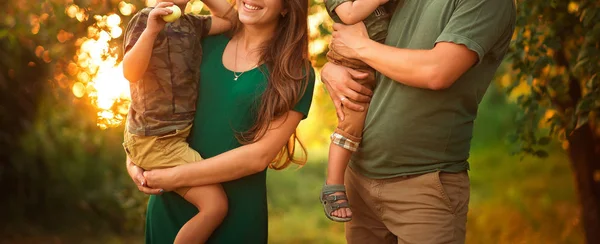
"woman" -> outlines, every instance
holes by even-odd
[[[127,160],[128,171],[140,190],[149,194],[157,194],[163,189],[168,190],[182,187],[222,183],[229,201],[229,212],[222,224],[212,235],[207,243],[267,243],[266,167],[282,168],[291,162],[300,162],[293,158],[293,142],[297,125],[308,114],[314,85],[314,75],[308,59],[307,0],[256,0],[248,1],[236,0],[240,23],[231,38],[224,36],[208,37],[203,43],[203,53],[198,103],[190,145],[203,156],[205,160],[172,168],[144,172]],[[197,213],[197,209],[175,193],[167,192],[161,195],[151,196],[148,206],[146,232],[146,243],[172,243],[181,226]],[[275,158],[281,159],[279,164],[272,164]]]

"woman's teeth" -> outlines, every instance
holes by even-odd
[[[259,7],[250,5],[246,3],[244,3],[244,6],[248,9],[253,10],[257,10],[261,9]]]

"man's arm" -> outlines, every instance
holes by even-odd
[[[433,48],[426,50],[415,50],[392,47],[377,43],[368,39],[364,25],[360,23],[352,26],[334,25],[332,47],[339,53],[348,57],[360,59],[383,74],[398,82],[411,86],[428,89],[444,89],[449,87],[462,75],[491,51],[499,40],[511,28],[508,28],[514,17],[514,8],[511,0],[461,0],[452,16],[437,40]]]
[[[337,6],[334,10],[335,14],[339,17],[344,24],[350,25],[355,24],[362,21],[368,17],[372,13],[381,5],[386,3],[388,0],[356,0],[354,1],[347,1]]]
[[[148,13],[143,12],[139,13],[133,18],[131,23],[126,32],[124,50],[125,55],[123,59],[123,73],[125,78],[131,82],[136,82],[142,78],[148,66],[152,52],[154,42],[158,34],[164,27],[166,23],[161,17],[169,14],[173,11],[165,8],[174,4],[170,2],[161,2],[153,9]]]
[[[433,49],[427,50],[417,50],[396,48],[368,40],[369,43],[360,48],[357,53],[360,59],[384,75],[394,80],[409,86],[434,90],[446,89],[452,85],[455,81],[472,67],[478,60],[477,53],[471,50],[464,45],[447,42],[439,42]],[[377,55],[385,52],[386,55]]]

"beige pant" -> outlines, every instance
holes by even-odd
[[[181,130],[177,130],[172,133],[160,136],[141,136],[130,133],[125,129],[123,146],[128,156],[134,164],[146,170],[173,167],[187,163],[196,162],[202,160],[200,154],[190,147],[187,142],[187,138],[191,131],[192,125]],[[174,190],[183,197],[190,188],[187,187]]]
[[[446,173],[436,172],[413,176],[379,180],[367,178],[348,168],[346,172],[345,181],[353,215],[352,221],[346,223],[346,239],[349,244],[390,244],[395,243],[418,244],[465,243],[467,215],[470,191],[470,183],[467,172],[455,173]]]

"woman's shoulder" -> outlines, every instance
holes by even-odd
[[[202,41],[202,45],[207,47],[207,49],[212,49],[216,46],[224,46],[228,43],[230,39],[227,35],[223,34],[218,34],[220,35],[214,35],[205,37]]]
[[[213,54],[219,57],[221,56],[226,46],[230,39],[229,37],[223,34],[219,35],[215,35],[206,37],[202,40],[202,44],[203,56],[213,56],[210,54]]]

